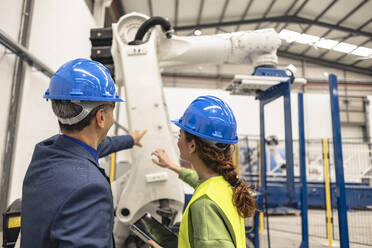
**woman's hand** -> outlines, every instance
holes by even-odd
[[[147,242],[151,247],[156,248],[163,248],[157,244],[157,243],[152,240],[150,240]]]
[[[180,166],[176,165],[173,161],[172,162],[165,150],[161,149],[158,149],[150,154],[155,156],[159,159],[158,160],[154,159],[152,159],[152,162],[161,167],[170,169],[176,172],[177,174],[181,170]]]
[[[155,155],[158,159],[159,160],[153,159],[152,158],[153,163],[154,163],[160,166],[161,167],[171,169],[174,163],[171,161],[168,155],[165,151],[166,150],[160,149],[158,149],[154,151],[151,155]]]

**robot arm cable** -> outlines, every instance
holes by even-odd
[[[173,30],[169,21],[162,17],[157,16],[153,17],[152,17],[144,22],[140,27],[137,32],[135,38],[132,42],[129,43],[129,45],[137,45],[142,43],[142,40],[148,30],[156,25],[161,25],[162,29],[166,35],[166,36],[169,40],[172,36]]]

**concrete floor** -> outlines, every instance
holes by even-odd
[[[270,248],[299,248],[301,241],[301,218],[298,211],[295,215],[287,216],[269,216],[270,236]],[[350,248],[372,248],[372,211],[348,211],[348,218],[349,232]],[[324,210],[309,210],[308,216],[309,222],[309,248],[321,248],[328,247],[328,239],[326,239],[325,212]],[[333,240],[333,247],[339,247],[337,222],[337,212],[334,212],[334,236],[336,240]],[[267,236],[267,232],[261,236],[260,245],[261,243],[261,248],[268,248]],[[2,232],[0,232],[0,246],[2,246]]]
[[[270,247],[275,248],[284,248],[299,247],[301,242],[301,217],[299,211],[295,215],[289,216],[269,216],[270,236]],[[349,238],[350,242],[350,247],[355,248],[372,247],[372,211],[349,211],[348,214]],[[308,214],[309,230],[309,247],[314,248],[328,247],[328,242],[325,221],[325,210],[309,210]],[[338,222],[337,212],[335,210],[333,214],[334,223],[333,234],[334,234],[333,247],[339,247]],[[268,247],[267,237],[267,233],[261,238],[261,247],[265,248]]]
[[[299,234],[289,234],[285,231],[279,230],[271,230],[270,233],[271,244],[271,248],[299,248],[300,246],[301,235]],[[312,248],[322,248],[329,247],[328,244],[328,240],[326,239],[319,238],[313,237],[309,237],[309,247]],[[372,246],[356,244],[350,244],[350,248],[363,248],[372,247]],[[268,248],[268,244],[266,239],[261,242],[261,248]],[[337,240],[333,240],[333,244],[332,247],[340,247],[339,241]]]

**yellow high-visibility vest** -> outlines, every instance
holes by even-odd
[[[189,208],[192,203],[204,195],[206,195],[214,202],[218,205],[225,215],[233,228],[233,233],[235,241],[235,247],[240,248],[246,248],[245,233],[244,218],[240,216],[237,210],[232,201],[233,191],[231,185],[221,176],[213,177],[205,181],[198,186],[189,203],[184,212],[181,223],[180,228],[178,242],[178,248],[190,248],[189,235]]]

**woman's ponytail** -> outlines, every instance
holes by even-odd
[[[240,215],[245,218],[250,217],[254,215],[256,209],[256,205],[255,200],[254,200],[252,195],[252,191],[244,182],[240,181],[238,185],[234,187],[233,200],[234,205],[236,206]]]
[[[246,218],[250,217],[254,215],[256,209],[256,205],[255,201],[252,196],[253,190],[246,185],[243,181],[237,178],[236,166],[233,165],[232,158],[231,145],[227,147],[223,150],[214,148],[208,144],[204,142],[199,138],[189,133],[185,132],[186,134],[186,139],[189,141],[193,139],[195,140],[197,147],[197,152],[200,158],[208,168],[223,176],[226,181],[230,183],[233,188],[233,203],[236,207],[239,213],[242,217]]]

